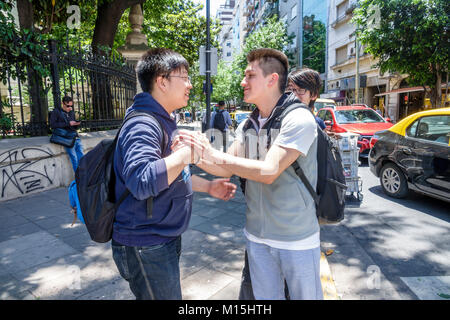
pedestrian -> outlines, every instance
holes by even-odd
[[[134,97],[134,103],[127,110],[126,114],[135,111],[144,112],[154,116],[136,116],[125,123],[119,134],[114,156],[114,171],[116,176],[115,193],[117,199],[128,189],[130,193],[117,209],[112,236],[112,248],[113,258],[122,277],[129,282],[130,288],[137,299],[161,299],[176,300],[181,298],[179,259],[181,252],[181,234],[187,229],[191,215],[193,196],[193,191],[206,192],[219,199],[228,200],[234,196],[236,186],[225,179],[206,180],[197,176],[191,176],[189,164],[199,160],[189,147],[180,148],[173,152],[170,148],[172,135],[177,129],[176,121],[169,115],[174,111],[187,105],[190,91],[192,87],[188,73],[189,69],[188,63],[182,55],[169,49],[155,48],[147,51],[138,62],[136,69],[137,75],[142,91]]]
[[[184,113],[185,117],[185,121],[186,123],[190,123],[191,121],[191,117],[190,112],[186,110]]]
[[[241,85],[244,90],[244,102],[256,104],[256,108],[247,120],[239,125],[236,131],[236,139],[225,154],[211,147],[206,137],[196,133],[182,132],[175,142],[194,146],[203,155],[198,167],[215,175],[226,176],[236,175],[246,179],[245,188],[245,196],[247,204],[246,221],[244,232],[247,239],[246,246],[253,292],[255,299],[285,299],[284,282],[285,278],[291,299],[323,299],[320,277],[320,232],[314,200],[291,166],[294,161],[302,168],[311,184],[315,188],[317,181],[317,125],[311,112],[304,108],[298,108],[288,113],[281,123],[281,128],[270,144],[266,145],[267,135],[274,120],[289,106],[300,102],[293,93],[284,94],[287,82],[288,59],[282,52],[272,49],[255,49],[247,55],[248,64]],[[259,146],[253,154],[250,150],[255,150],[255,138]]]
[[[75,119],[75,115],[73,109],[73,98],[67,95],[63,97],[62,102],[61,108],[56,108],[51,112],[50,117],[50,126],[52,129],[59,128],[69,131],[77,132],[77,129],[81,123]],[[80,139],[77,133],[76,134],[75,144],[71,148],[67,147],[64,147],[66,151],[69,156],[74,171],[75,173],[77,168],[80,160],[83,155],[83,147]]]
[[[224,101],[219,101],[218,106],[218,110],[213,112],[211,115],[210,123],[210,127],[218,131],[213,132],[212,135],[213,136],[212,141],[214,141],[216,137],[222,136],[222,141],[223,151],[226,152],[227,150],[227,143],[228,139],[227,139],[229,132],[229,128],[232,124],[231,116],[230,116],[229,112],[225,110],[225,105]]]
[[[322,85],[322,81],[318,72],[314,70],[307,68],[303,68],[292,71],[288,76],[288,86],[291,90],[297,97],[300,101],[308,106],[313,114],[315,110],[314,108],[314,104],[319,95],[320,90]],[[322,130],[326,130],[326,125],[322,119],[315,115],[315,119],[317,123]]]

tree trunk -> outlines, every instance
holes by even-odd
[[[435,87],[436,92],[435,93],[437,101],[436,106],[436,108],[441,108],[442,100],[442,87],[441,89],[442,81],[442,74],[441,67],[438,63],[436,66],[436,89]]]
[[[146,0],[115,0],[110,2],[106,1],[98,1],[97,10],[97,17],[94,32],[92,43],[92,47],[95,53],[104,55],[108,55],[106,51],[102,50],[101,46],[112,48],[118,24],[125,10],[133,5],[142,4]]]
[[[106,1],[98,1],[97,10],[97,17],[91,46],[94,54],[106,57],[110,55],[110,51],[104,49],[113,47],[115,35],[117,31],[118,22],[119,23],[124,11],[129,7],[136,4],[141,4],[146,0],[115,0],[110,2]],[[111,119],[113,114],[112,94],[108,76],[103,74],[91,72],[90,77],[93,99],[92,103],[93,107],[93,114],[94,120],[107,119]]]
[[[47,99],[44,99],[45,93],[42,81],[42,78],[30,63],[27,63],[27,71],[28,91],[30,95],[30,109],[30,126],[27,130],[23,132],[24,135],[28,134],[33,135],[46,135],[47,131],[45,124],[47,120],[48,112],[48,106]],[[33,9],[32,1],[26,0],[17,0],[17,10],[19,18],[19,22],[21,30],[29,29],[30,30],[34,30]]]

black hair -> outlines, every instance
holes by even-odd
[[[272,73],[277,73],[279,76],[278,86],[281,93],[285,91],[287,83],[287,75],[289,67],[288,57],[281,51],[269,48],[262,48],[253,50],[248,53],[247,58],[248,64],[254,61],[258,61],[259,65],[263,72],[263,75],[266,76]]]
[[[224,106],[225,104],[226,103],[222,100],[218,102],[219,107],[220,106]]]
[[[318,72],[312,69],[308,68],[302,68],[291,71],[288,77],[289,81],[290,81],[300,88],[305,89],[310,91],[311,95],[319,96],[319,93],[322,85],[322,81]],[[316,99],[311,100],[309,108],[312,108]]]
[[[73,102],[73,98],[67,95],[66,95],[62,98],[62,102],[64,103]]]
[[[143,92],[152,92],[154,80],[159,76],[168,77],[172,71],[179,70],[184,67],[188,72],[189,68],[189,64],[185,58],[180,54],[172,50],[164,48],[154,48],[147,51],[138,62],[136,68],[137,77]]]

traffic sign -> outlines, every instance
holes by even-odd
[[[211,47],[210,61],[211,71],[211,75],[217,75],[217,69],[218,59],[217,48]],[[200,46],[199,53],[200,71],[200,75],[206,75],[206,51],[205,46]]]

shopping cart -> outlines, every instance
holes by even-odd
[[[337,147],[341,156],[347,188],[346,193],[350,193],[351,196],[355,197],[354,194],[356,194],[356,198],[359,202],[363,200],[362,187],[362,181],[360,176],[358,176],[359,158],[359,148],[357,143],[359,135],[357,134],[347,132],[338,134],[333,137],[333,141]]]

